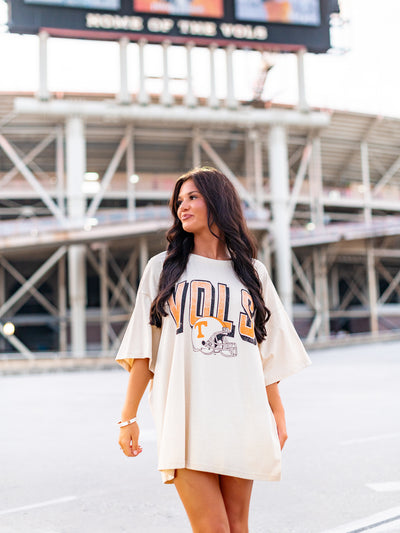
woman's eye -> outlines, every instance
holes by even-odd
[[[191,194],[190,199],[195,199],[198,197],[196,195],[192,195]]]

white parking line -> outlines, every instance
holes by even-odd
[[[374,514],[359,520],[357,520],[323,532],[321,533],[363,533],[367,531],[371,531],[371,533],[382,533],[386,531],[396,531],[393,527],[395,524],[400,532],[400,507],[395,507],[379,513]]]
[[[372,483],[367,483],[366,486],[371,489],[377,492],[393,492],[400,491],[400,481],[396,481],[398,482],[394,482]]]
[[[393,438],[397,438],[400,437],[400,431],[395,433],[381,434],[368,437],[352,439],[340,442],[340,445],[358,444],[359,443],[370,442]]]
[[[66,497],[50,500],[28,505],[4,510],[0,510],[0,515],[4,515],[28,510],[47,506],[56,504],[69,502],[77,499],[77,496],[68,496]]]

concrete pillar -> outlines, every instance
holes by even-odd
[[[193,168],[200,167],[201,165],[201,153],[200,138],[199,140],[200,135],[198,129],[194,129],[193,131],[192,142],[192,166]]]
[[[161,104],[165,106],[170,106],[174,103],[173,98],[170,92],[170,87],[169,70],[168,53],[170,45],[170,41],[165,41],[162,43],[163,55],[163,88],[161,96]]]
[[[138,255],[138,251],[139,250],[135,249],[131,252],[130,260],[132,260],[132,268],[129,274],[129,282],[131,286],[134,290],[136,296],[136,292],[138,284],[138,264],[137,266],[138,260],[137,262]],[[134,301],[130,302],[134,304]]]
[[[208,106],[216,110],[219,106],[219,100],[216,93],[216,83],[215,60],[215,52],[217,48],[216,45],[209,45],[209,55],[210,63],[209,67],[210,75],[210,91],[208,101]]]
[[[100,292],[101,314],[101,342],[102,352],[105,353],[109,350],[109,338],[108,334],[109,322],[108,301],[107,268],[107,246],[103,245],[100,249]]]
[[[252,136],[254,155],[254,169],[255,191],[255,198],[257,206],[258,213],[261,217],[261,215],[264,209],[264,193],[263,172],[262,149],[262,145],[259,134],[256,130],[251,132]]]
[[[377,297],[378,293],[377,288],[377,284],[375,268],[375,259],[373,245],[369,239],[366,244],[367,260],[367,270],[368,290],[370,313],[370,329],[371,333],[375,334],[379,333],[378,311],[377,306]]]
[[[337,310],[340,304],[339,277],[339,268],[337,264],[334,264],[330,271],[330,292],[332,304],[332,309]]]
[[[131,104],[131,96],[129,92],[128,85],[128,64],[127,53],[129,42],[129,38],[124,37],[119,40],[119,47],[120,69],[120,87],[118,97],[118,102],[121,104]]]
[[[304,64],[304,56],[306,52],[305,50],[299,50],[297,53],[297,63],[298,85],[298,110],[302,112],[307,112],[310,110],[307,102],[306,95],[305,71]]]
[[[127,190],[127,198],[128,218],[131,222],[136,219],[136,186],[133,177],[135,174],[135,159],[133,126],[129,125],[127,128],[127,138],[126,161],[126,168]]]
[[[290,233],[289,208],[289,177],[288,154],[286,131],[283,125],[276,124],[271,127],[268,138],[269,160],[269,171],[271,194],[271,204],[273,220],[273,232],[276,255],[277,277],[277,289],[287,312],[292,317],[293,284],[292,275]]]
[[[245,169],[246,187],[248,191],[255,193],[254,172],[253,142],[254,134],[254,130],[247,130],[245,138],[245,163],[244,165]]]
[[[361,143],[361,158],[362,176],[364,192],[364,219],[367,224],[370,224],[372,221],[371,196],[370,172],[369,165],[369,158],[368,143],[365,141]]]
[[[269,273],[271,273],[271,258],[270,237],[267,231],[262,237],[261,239],[259,253],[259,258],[261,262],[265,265]]]
[[[233,54],[236,48],[232,45],[229,45],[226,50],[226,66],[227,84],[226,107],[229,109],[238,109],[238,102],[235,97],[234,90],[234,84],[233,61]]]
[[[190,42],[186,44],[187,71],[187,89],[184,100],[186,107],[195,107],[197,104],[197,99],[195,96],[193,86],[192,58],[192,51],[194,44]]]
[[[65,255],[58,261],[58,298],[59,320],[59,351],[63,353],[67,352],[67,299],[66,286],[67,288],[66,279],[66,266]]]
[[[315,274],[315,291],[318,305],[317,306],[317,314],[319,315],[317,335],[319,337],[328,338],[330,334],[329,296],[327,273],[327,255],[325,246],[321,246],[318,250],[314,247],[313,254],[313,258]]]
[[[56,160],[57,198],[58,207],[63,215],[65,215],[65,200],[64,167],[65,163],[64,144],[64,135],[62,126],[57,127],[56,148]]]
[[[140,238],[139,245],[139,263],[140,277],[142,277],[145,268],[149,259],[149,255],[147,238],[144,236]]]
[[[0,308],[5,303],[6,299],[6,292],[5,275],[5,271],[4,267],[0,264]],[[0,351],[5,351],[6,349],[6,342],[3,336],[0,335]]]
[[[47,69],[48,52],[47,48],[48,42],[48,33],[42,30],[39,34],[39,85],[37,93],[37,96],[40,100],[45,101],[49,100],[50,94],[48,88],[48,67]]]
[[[309,169],[310,191],[311,199],[310,197],[311,207],[310,205],[311,213],[311,220],[317,228],[321,228],[324,224],[324,214],[322,198],[323,194],[323,181],[322,174],[321,151],[321,143],[319,137],[315,137],[312,142],[312,154]]]
[[[147,41],[143,39],[138,40],[139,54],[139,89],[138,96],[137,100],[140,105],[147,105],[149,102],[149,97],[146,88],[145,62],[144,53],[144,49]]]
[[[84,123],[81,117],[75,116],[67,119],[66,130],[66,157],[67,179],[67,206],[69,219],[75,221],[84,219],[85,209],[85,200],[82,187],[86,165],[86,149]],[[70,245],[68,252],[69,297],[71,320],[71,349],[74,356],[83,356],[86,351],[86,318],[85,314],[86,306],[86,251],[84,245]]]

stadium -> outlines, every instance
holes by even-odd
[[[233,20],[232,9],[225,3],[221,14],[204,15],[197,26],[181,23],[194,14],[170,11],[167,16],[149,12],[136,20],[125,4],[118,6],[77,3],[75,11],[59,2],[52,8],[56,14],[32,28],[28,25],[54,12],[38,3],[17,1],[10,5],[10,31],[39,34],[40,53],[39,87],[37,93],[0,93],[0,255],[1,357],[31,359],[55,356],[111,356],[118,347],[134,303],[138,281],[149,258],[165,248],[165,232],[170,223],[168,202],[175,179],[194,166],[209,165],[219,168],[232,180],[241,195],[249,224],[259,243],[259,257],[270,270],[281,297],[302,338],[309,345],[360,337],[371,338],[396,334],[400,326],[399,245],[400,225],[399,160],[400,124],[399,119],[326,109],[309,109],[305,97],[303,55],[306,48],[320,54],[329,47],[329,21],[334,3],[322,2],[318,18],[303,19],[304,35],[292,30],[299,20],[270,19],[247,24],[244,11],[240,20]],[[47,84],[47,40],[62,36],[115,40],[119,42],[120,64],[119,92],[114,94],[50,93]],[[261,97],[270,66],[263,61],[265,51],[297,53],[298,63],[299,101],[297,106],[273,105]],[[253,48],[260,56],[260,71],[251,100],[242,101],[235,96],[234,56],[240,48]],[[208,98],[196,96],[192,81],[193,50],[197,47],[207,48]],[[158,94],[149,90],[145,56],[151,46],[162,47],[163,70]],[[178,47],[185,50],[186,72],[182,94],[174,94],[169,72],[171,53]],[[134,48],[136,56],[137,92],[132,92],[127,85],[128,52]],[[216,92],[216,75],[225,77],[226,92],[222,99]],[[224,73],[216,72],[216,52],[223,54]],[[94,19],[90,9],[105,10]],[[206,17],[223,20],[211,26]]]

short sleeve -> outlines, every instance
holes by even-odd
[[[271,313],[271,317],[266,324],[267,336],[259,345],[263,367],[265,383],[267,385],[277,382],[301,370],[312,363],[311,362],[299,337],[289,317],[286,312],[267,271],[264,265],[260,262],[256,260],[255,265],[258,272],[262,285],[265,304]]]
[[[134,309],[116,357],[116,361],[124,368],[129,371],[132,367],[134,359],[143,358],[149,358],[149,369],[154,373],[156,362],[161,329],[150,325],[150,310],[152,302],[157,294],[159,277],[161,272],[164,254],[160,254],[151,259],[147,265],[143,274],[138,290]]]

